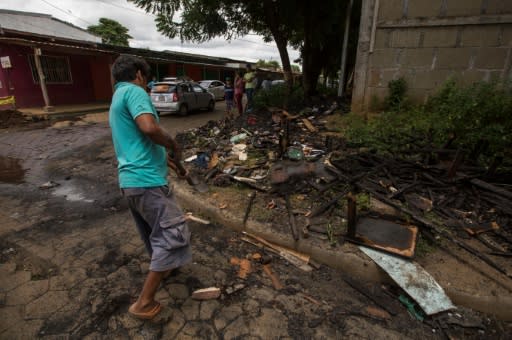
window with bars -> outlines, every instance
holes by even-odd
[[[45,80],[47,84],[68,84],[72,83],[71,70],[70,72],[69,60],[67,57],[57,56],[40,56],[40,60],[42,69],[45,76]],[[29,62],[31,69],[33,79],[35,83],[39,83],[39,77],[35,62],[34,56],[30,54],[29,58]]]

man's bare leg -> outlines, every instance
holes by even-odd
[[[132,306],[131,308],[133,312],[141,313],[149,311],[153,309],[157,303],[154,298],[157,290],[159,287],[163,277],[166,272],[159,272],[149,271],[143,287],[142,291],[137,300]]]

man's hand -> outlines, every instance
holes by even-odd
[[[181,174],[178,167],[175,162],[177,162],[169,155],[168,154],[167,161],[167,165],[177,174],[178,178],[183,179],[188,175],[188,171],[187,171],[183,174]]]

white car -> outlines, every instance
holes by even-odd
[[[198,83],[204,88],[207,89],[210,93],[214,94],[216,100],[223,100],[224,98],[224,93],[225,85],[223,82],[216,80],[203,80]]]

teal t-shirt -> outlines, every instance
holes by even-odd
[[[160,120],[147,93],[141,87],[129,82],[119,82],[115,86],[109,113],[109,123],[111,128],[114,147],[118,162],[119,183],[121,188],[131,188],[152,187],[166,185],[168,172],[165,147],[154,143],[138,128],[135,118],[142,114],[151,113],[158,122]]]

